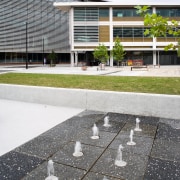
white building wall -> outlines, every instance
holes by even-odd
[[[109,50],[112,50],[113,46],[113,27],[116,26],[133,27],[138,26],[140,27],[144,25],[144,21],[113,21],[113,8],[116,7],[133,7],[138,3],[136,1],[130,2],[131,1],[126,2],[126,1],[122,2],[118,1],[120,2],[83,2],[63,3],[59,3],[59,8],[67,7],[71,7],[70,13],[71,13],[70,27],[71,31],[71,51],[93,51],[94,47],[98,46],[100,42],[82,42],[74,43],[74,39],[73,34],[74,34],[73,30],[73,26],[78,24],[79,23],[83,24],[84,23],[94,25],[92,24],[97,25],[97,22],[87,22],[89,21],[83,22],[73,22],[73,8],[76,7],[108,7],[109,9],[109,21],[99,21],[98,23],[100,26],[105,25],[103,26],[108,25],[110,33],[109,42],[103,42],[103,44],[109,47]],[[152,53],[153,61],[153,65],[155,65],[158,63],[157,60],[157,52],[161,50],[162,52],[164,48],[157,48],[157,46],[164,46],[172,42],[157,42],[155,37],[152,42],[121,42],[124,47],[124,50],[129,51],[151,51]],[[180,4],[176,2],[175,4],[172,4],[172,2],[165,2],[164,4],[157,2],[153,1],[155,2],[148,1],[144,0],[146,1],[143,1],[142,5],[148,5],[152,7],[153,13],[157,12],[156,11],[156,6],[161,7],[165,6],[167,7],[171,5],[172,6],[176,7],[175,5],[179,6]],[[113,57],[110,57],[110,66],[113,66]],[[55,6],[58,6],[58,3],[54,3]],[[83,47],[88,47],[88,49],[86,48],[84,49]],[[79,46],[81,48],[76,48]]]

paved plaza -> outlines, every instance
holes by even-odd
[[[0,127],[1,150],[6,144],[12,145],[0,154],[0,180],[44,180],[47,176],[47,164],[48,160],[52,159],[54,163],[55,175],[61,180],[126,180],[176,180],[180,179],[180,121],[176,119],[169,119],[157,117],[143,116],[107,112],[93,111],[82,109],[58,107],[30,103],[5,100],[0,99],[0,106],[1,110],[0,117],[0,122],[14,127]],[[101,71],[97,71],[97,67],[88,67],[87,71],[82,71],[80,67],[71,67],[59,66],[51,68],[47,66],[30,66],[28,70],[21,66],[0,66],[0,73],[16,72],[25,73],[43,73],[66,74],[100,75],[131,76],[157,76],[180,77],[180,66],[172,66],[150,67],[148,71],[139,69],[131,71],[129,67],[106,67],[106,69]],[[118,148],[120,144],[124,147],[122,151],[122,159],[128,164],[124,167],[118,167],[115,163],[118,153]],[[134,131],[133,140],[137,145],[126,145],[130,138],[130,131],[135,129],[136,123],[137,116],[140,120],[140,127],[142,131]],[[73,154],[76,141],[81,141],[83,156],[74,158]],[[99,139],[90,139],[93,134],[92,129],[95,122],[99,130]],[[110,127],[104,127],[104,118],[109,115]],[[15,141],[19,139],[24,138],[16,144]],[[8,122],[7,119],[14,120]],[[8,137],[13,139],[6,139]]]
[[[25,65],[11,65],[7,66],[0,66],[0,73],[18,72],[21,73],[32,73],[53,74],[69,74],[90,75],[99,75],[120,76],[149,76],[156,77],[154,76],[165,77],[180,77],[180,65],[168,66],[160,66],[160,68],[157,66],[149,66],[148,69],[144,68],[133,69],[131,72],[131,66],[124,66],[118,67],[114,66],[114,67],[107,66],[106,65],[105,70],[100,70],[100,68],[96,66],[89,66],[86,71],[84,71],[79,67],[71,67],[68,65],[56,65],[56,67],[49,67],[49,65],[44,66],[42,65],[29,65],[29,69],[25,69]]]
[[[61,180],[73,180],[77,179],[92,180],[103,180],[106,176],[106,179],[113,180],[156,180],[160,179],[165,180],[178,180],[180,177],[180,156],[179,152],[180,146],[180,121],[171,119],[164,119],[156,117],[137,116],[125,114],[111,113],[107,113],[92,111],[84,111],[76,115],[59,124],[35,138],[18,147],[6,154],[0,157],[0,179],[17,180],[44,180],[47,176],[47,162],[50,158],[54,161],[55,175]],[[135,128],[135,119],[140,117],[140,128],[143,130],[139,132],[134,131],[134,136],[133,140],[137,144],[132,146],[128,145],[130,130]],[[115,160],[117,156],[117,151],[120,144],[124,147],[122,154],[122,159],[128,163],[125,167],[119,167],[115,165]],[[74,147],[76,141],[81,141],[83,156],[79,157],[73,157]],[[99,130],[99,134],[100,138],[96,140],[91,139],[92,133],[92,128],[95,122]],[[104,117],[109,115],[110,127],[104,127]]]

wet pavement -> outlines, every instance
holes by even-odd
[[[57,125],[39,136],[16,148],[10,152],[0,157],[0,179],[3,180],[7,179],[10,180],[44,180],[47,176],[47,163],[50,158],[54,161],[55,175],[61,180],[76,180],[80,179],[87,180],[102,180],[105,178],[111,180],[176,180],[180,179],[180,155],[179,151],[180,147],[180,121],[178,120],[153,117],[139,116],[115,113],[107,113],[87,110],[76,115]],[[120,144],[124,147],[122,154],[122,159],[128,164],[124,167],[119,167],[115,165],[115,160],[117,156],[117,151]],[[137,117],[140,118],[140,127],[142,131],[134,131],[133,141],[137,144],[132,146],[128,145],[130,130],[135,128],[136,124],[135,122]],[[83,156],[79,157],[73,157],[74,147],[76,141],[81,141]],[[100,138],[96,140],[91,139],[92,133],[92,128],[95,122],[99,130],[99,134]],[[111,127],[104,127],[104,116],[109,116]]]

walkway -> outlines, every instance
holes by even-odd
[[[143,69],[135,69],[131,72],[130,67],[126,66],[117,68],[118,67],[111,67],[107,66],[104,70],[97,70],[97,66],[92,67],[88,67],[86,71],[84,71],[79,67],[72,67],[60,65],[55,66],[57,67],[41,66],[33,65],[29,65],[29,69],[25,69],[25,66],[0,66],[0,73],[14,72],[27,73],[35,73],[54,74],[70,74],[89,75],[102,75],[121,76],[145,76],[174,77],[180,77],[180,65],[172,66],[161,66],[160,68],[156,67],[154,68],[149,66],[149,70]]]

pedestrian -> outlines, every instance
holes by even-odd
[[[44,65],[46,65],[46,58],[44,58]]]

